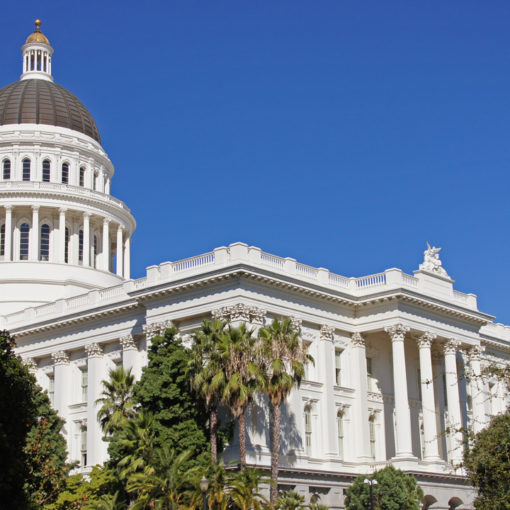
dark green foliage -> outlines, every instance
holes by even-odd
[[[295,510],[305,505],[304,504],[305,498],[294,491],[282,491],[276,500],[275,507],[280,510]]]
[[[389,466],[370,475],[361,475],[357,477],[353,484],[347,489],[346,509],[353,510],[365,510],[370,507],[370,500],[369,485],[364,483],[364,479],[377,480],[378,484],[373,486],[374,504],[375,510],[420,510],[423,497],[423,490],[418,486],[414,477],[406,474],[400,470],[396,469],[392,466]]]
[[[505,414],[493,418],[489,426],[475,436],[473,447],[465,452],[464,459],[469,478],[471,484],[478,488],[479,494],[475,501],[475,507],[480,510],[488,510],[497,509],[506,510],[510,509],[510,414]]]
[[[190,381],[189,368],[192,354],[183,346],[182,342],[177,336],[177,329],[173,327],[166,330],[164,336],[157,336],[153,338],[149,353],[149,361],[148,366],[144,368],[141,380],[135,385],[134,398],[144,411],[154,415],[155,446],[173,449],[178,453],[188,450],[192,453],[190,464],[207,457],[208,446],[207,417],[202,399],[192,391]]]

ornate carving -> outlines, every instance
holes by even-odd
[[[385,331],[390,335],[392,342],[399,341],[403,341],[406,335],[410,330],[410,328],[400,323],[394,324],[396,325],[385,327]]]
[[[434,334],[429,332],[424,332],[417,340],[417,342],[420,349],[424,348],[429,349],[430,349],[432,342],[438,337]]]
[[[291,324],[293,329],[294,329],[298,332],[302,331],[301,330],[302,320],[296,317],[290,317]]]
[[[419,269],[425,271],[438,275],[445,277],[449,277],[446,271],[442,266],[442,262],[439,258],[439,253],[442,248],[432,247],[427,241],[427,249],[424,253],[424,263],[420,264]]]
[[[36,371],[38,366],[34,359],[30,357],[26,357],[28,358],[23,358],[23,364],[27,367],[30,372],[34,372]]]
[[[212,311],[212,317],[223,321],[230,322],[238,320],[240,321],[263,325],[266,312],[266,310],[253,306],[251,306],[241,303],[224,307]]]
[[[132,334],[121,337],[119,340],[123,350],[137,350],[137,346],[134,340],[134,338]]]
[[[366,342],[365,338],[358,332],[356,332],[352,334],[351,338],[351,342],[354,346],[361,347],[366,347]]]
[[[89,358],[98,357],[102,357],[103,355],[103,350],[101,346],[97,343],[92,343],[90,344],[85,346],[85,350]]]
[[[482,353],[486,350],[483,346],[472,346],[468,351],[469,360],[472,361],[480,361]]]
[[[326,340],[333,341],[335,328],[331,326],[327,325],[322,325],[320,329],[320,338]]]
[[[51,356],[55,365],[62,365],[69,364],[69,355],[64,351],[59,351],[52,353]]]
[[[166,329],[172,327],[172,323],[169,319],[165,321],[152,323],[143,325],[143,330],[145,334],[147,339],[150,339],[154,337],[159,335],[163,335]]]
[[[449,338],[443,346],[443,350],[445,354],[453,354],[455,355],[460,343],[459,341],[453,338]]]

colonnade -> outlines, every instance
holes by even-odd
[[[110,219],[84,212],[62,208],[44,208],[44,216],[39,205],[27,206],[5,205],[5,220],[0,222],[0,260],[9,262],[23,260],[37,261],[42,260],[59,263],[67,263],[100,269],[104,271],[112,271],[111,248],[115,244],[116,256],[116,275],[130,279],[130,233],[120,224],[116,224]],[[48,223],[49,231],[47,243],[48,253],[47,260],[41,253],[41,225]],[[21,243],[20,222],[25,222],[29,227],[28,248],[27,253]],[[77,229],[69,228],[73,221],[79,225]],[[59,224],[55,229],[53,224]],[[54,215],[58,210],[58,216]]]

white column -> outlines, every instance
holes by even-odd
[[[116,261],[116,275],[123,277],[123,228],[119,224],[117,231],[117,238]]]
[[[85,212],[83,216],[83,262],[82,260],[83,266],[90,266],[90,213]]]
[[[461,414],[457,368],[456,353],[459,343],[454,339],[449,339],[444,346],[445,374],[445,379],[449,422],[447,425],[451,430],[450,436],[451,444],[448,454],[449,461],[454,465],[458,465],[462,463],[463,457],[463,438],[461,430]]]
[[[353,373],[357,380],[355,380],[355,387],[359,392],[355,397],[353,405],[353,421],[355,433],[353,439],[355,443],[352,449],[359,461],[371,462],[370,445],[369,439],[370,435],[369,426],[369,417],[367,403],[368,392],[367,371],[366,351],[365,340],[361,334],[356,332],[352,335],[351,340],[353,359]]]
[[[39,206],[32,206],[32,225],[30,231],[29,256],[29,260],[34,261],[38,261],[39,243]]]
[[[124,275],[123,275],[125,279],[130,279],[130,238],[128,233],[126,233],[126,239],[124,243]]]
[[[395,439],[396,449],[396,457],[408,458],[413,457],[410,412],[408,398],[406,368],[405,350],[404,345],[405,334],[409,331],[409,328],[401,324],[396,325],[385,328],[391,339],[392,343],[393,372],[394,382],[394,390],[396,421],[396,435]]]
[[[422,409],[424,442],[424,461],[435,462],[440,461],[438,446],[438,439],[436,417],[436,413],[431,356],[431,344],[436,336],[426,331],[418,340],[420,366],[421,380]]]
[[[133,336],[134,335],[127,335],[120,338],[120,342],[123,350],[122,356],[123,364],[123,368],[127,371],[131,368],[132,373],[135,378],[135,380],[139,380],[141,373],[141,369],[139,361],[139,352]]]
[[[59,211],[60,214],[59,219],[59,248],[58,246],[59,251],[58,262],[63,263],[65,262],[65,238],[66,216],[66,208],[60,208]]]
[[[487,419],[485,409],[485,395],[483,382],[481,374],[480,358],[484,348],[480,346],[473,346],[468,352],[471,375],[471,379],[470,383],[472,399],[472,420],[474,433],[477,433],[483,429],[487,424]]]
[[[5,226],[5,250],[4,261],[12,261],[12,205],[6,205],[5,208],[6,213]]]
[[[66,423],[64,427],[64,435],[66,438],[68,445],[68,451],[70,451],[70,446],[71,433],[68,422],[68,412],[71,399],[72,377],[68,354],[62,350],[51,354],[54,364],[54,399],[53,406],[59,415]]]
[[[102,383],[107,377],[102,348],[96,343],[92,343],[85,347],[88,357],[88,391],[87,414],[87,465],[102,464],[107,458],[107,445],[102,440],[103,435],[100,424],[97,418],[97,412],[101,406],[96,404],[96,400],[101,397],[102,389]]]
[[[103,232],[101,262],[101,269],[105,271],[109,271],[110,242],[109,237],[109,220],[105,218],[103,221]]]
[[[324,324],[320,329],[320,339],[318,347],[320,355],[320,359],[315,361],[319,369],[319,376],[318,380],[323,383],[322,406],[324,415],[317,425],[322,428],[321,433],[323,440],[324,451],[325,457],[332,458],[338,458],[337,448],[336,419],[336,409],[334,405],[334,394],[333,390],[334,380],[334,363],[335,359],[334,346],[334,328]]]

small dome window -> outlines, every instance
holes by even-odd
[[[0,256],[4,256],[5,254],[5,224],[2,224],[0,228]]]
[[[50,161],[46,159],[46,160],[43,161],[42,168],[42,181],[45,182],[50,182],[50,176],[51,166]]]
[[[3,179],[6,180],[10,180],[11,176],[11,162],[9,159],[5,159],[3,162]]]
[[[79,242],[78,259],[81,264],[83,261],[83,230],[79,230]]]
[[[84,167],[80,167],[79,174],[79,186],[84,187],[85,179],[85,169]]]
[[[67,226],[65,229],[65,248],[64,259],[65,263],[68,263],[69,262],[69,258],[70,238],[70,234],[69,229]]]
[[[29,158],[24,158],[22,164],[22,180],[25,181],[30,181],[31,177],[31,162]]]
[[[29,248],[29,239],[30,227],[28,223],[23,223],[20,227],[20,234],[19,257],[20,260],[28,260]]]
[[[68,184],[69,180],[69,164],[67,163],[63,163],[62,166],[62,173],[61,178],[62,176],[61,182],[65,184]]]
[[[50,228],[48,224],[42,224],[40,231],[40,248],[39,259],[42,261],[49,261],[50,236]]]

